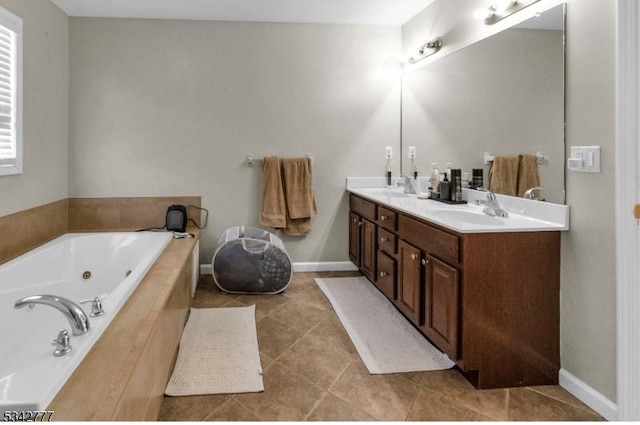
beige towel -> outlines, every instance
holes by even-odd
[[[276,228],[286,228],[286,207],[283,189],[279,162],[277,156],[269,156],[264,158],[261,199],[261,210],[259,220],[260,225]]]
[[[537,156],[532,154],[521,155],[521,159],[518,176],[518,185],[517,196],[522,197],[528,189],[539,186],[539,176],[537,160]]]
[[[515,155],[511,156],[495,156],[491,167],[489,171],[489,190],[496,193],[514,196],[517,194],[518,182],[518,175],[520,159],[520,155]]]
[[[313,189],[313,180],[311,159],[307,157],[289,158],[282,159],[282,170],[284,185],[286,204],[287,217],[285,230],[285,234],[299,236],[307,234],[311,231],[310,218],[317,214],[317,209]]]

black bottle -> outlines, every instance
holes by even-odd
[[[451,186],[449,181],[448,181],[446,173],[444,173],[444,177],[442,181],[439,183],[439,187],[440,199],[446,201],[450,200],[451,198]]]

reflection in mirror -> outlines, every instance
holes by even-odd
[[[535,192],[536,196],[551,202],[564,203],[564,166],[565,158],[564,135],[564,7],[558,6],[530,20],[462,49],[403,76],[402,103],[402,156],[406,158],[409,146],[415,146],[419,175],[428,175],[432,163],[437,163],[441,173],[448,163],[470,175],[473,169],[484,169],[484,181],[488,182],[491,163],[485,164],[485,152],[489,152],[500,160],[511,156],[541,154],[546,158],[537,165],[541,192]],[[410,161],[403,161],[404,174],[412,174]]]

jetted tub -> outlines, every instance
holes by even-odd
[[[24,411],[45,410],[49,404],[124,304],[172,238],[172,233],[135,232],[89,233],[66,234],[0,266],[0,397],[0,411]],[[99,297],[105,313],[98,317],[90,317],[91,303],[81,305],[90,322],[89,332],[73,337],[69,322],[61,312],[49,306],[37,304],[30,308],[14,309],[15,302],[27,296],[44,294],[65,297],[77,303],[81,300]],[[69,330],[72,352],[62,357],[54,357],[52,342],[62,329]]]

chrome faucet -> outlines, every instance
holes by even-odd
[[[487,190],[487,201],[480,201],[481,204],[485,205],[483,212],[488,215],[492,216],[503,217],[508,217],[508,213],[504,210],[500,206],[495,194]]]
[[[404,182],[400,181],[398,181],[397,185],[403,187],[404,189],[404,193],[407,194],[415,194],[417,193],[415,188],[413,185],[412,178],[408,176],[404,175],[400,175],[399,177],[404,180]]]
[[[67,319],[71,326],[73,335],[81,335],[89,331],[89,321],[82,308],[67,298],[51,295],[34,295],[18,300],[13,307],[17,309],[27,306],[32,309],[37,304],[47,305],[55,308],[61,312]]]
[[[534,191],[537,190],[541,190],[544,188],[540,187],[533,187],[529,189],[523,194],[523,198],[533,200],[531,199],[536,199],[534,195]]]

